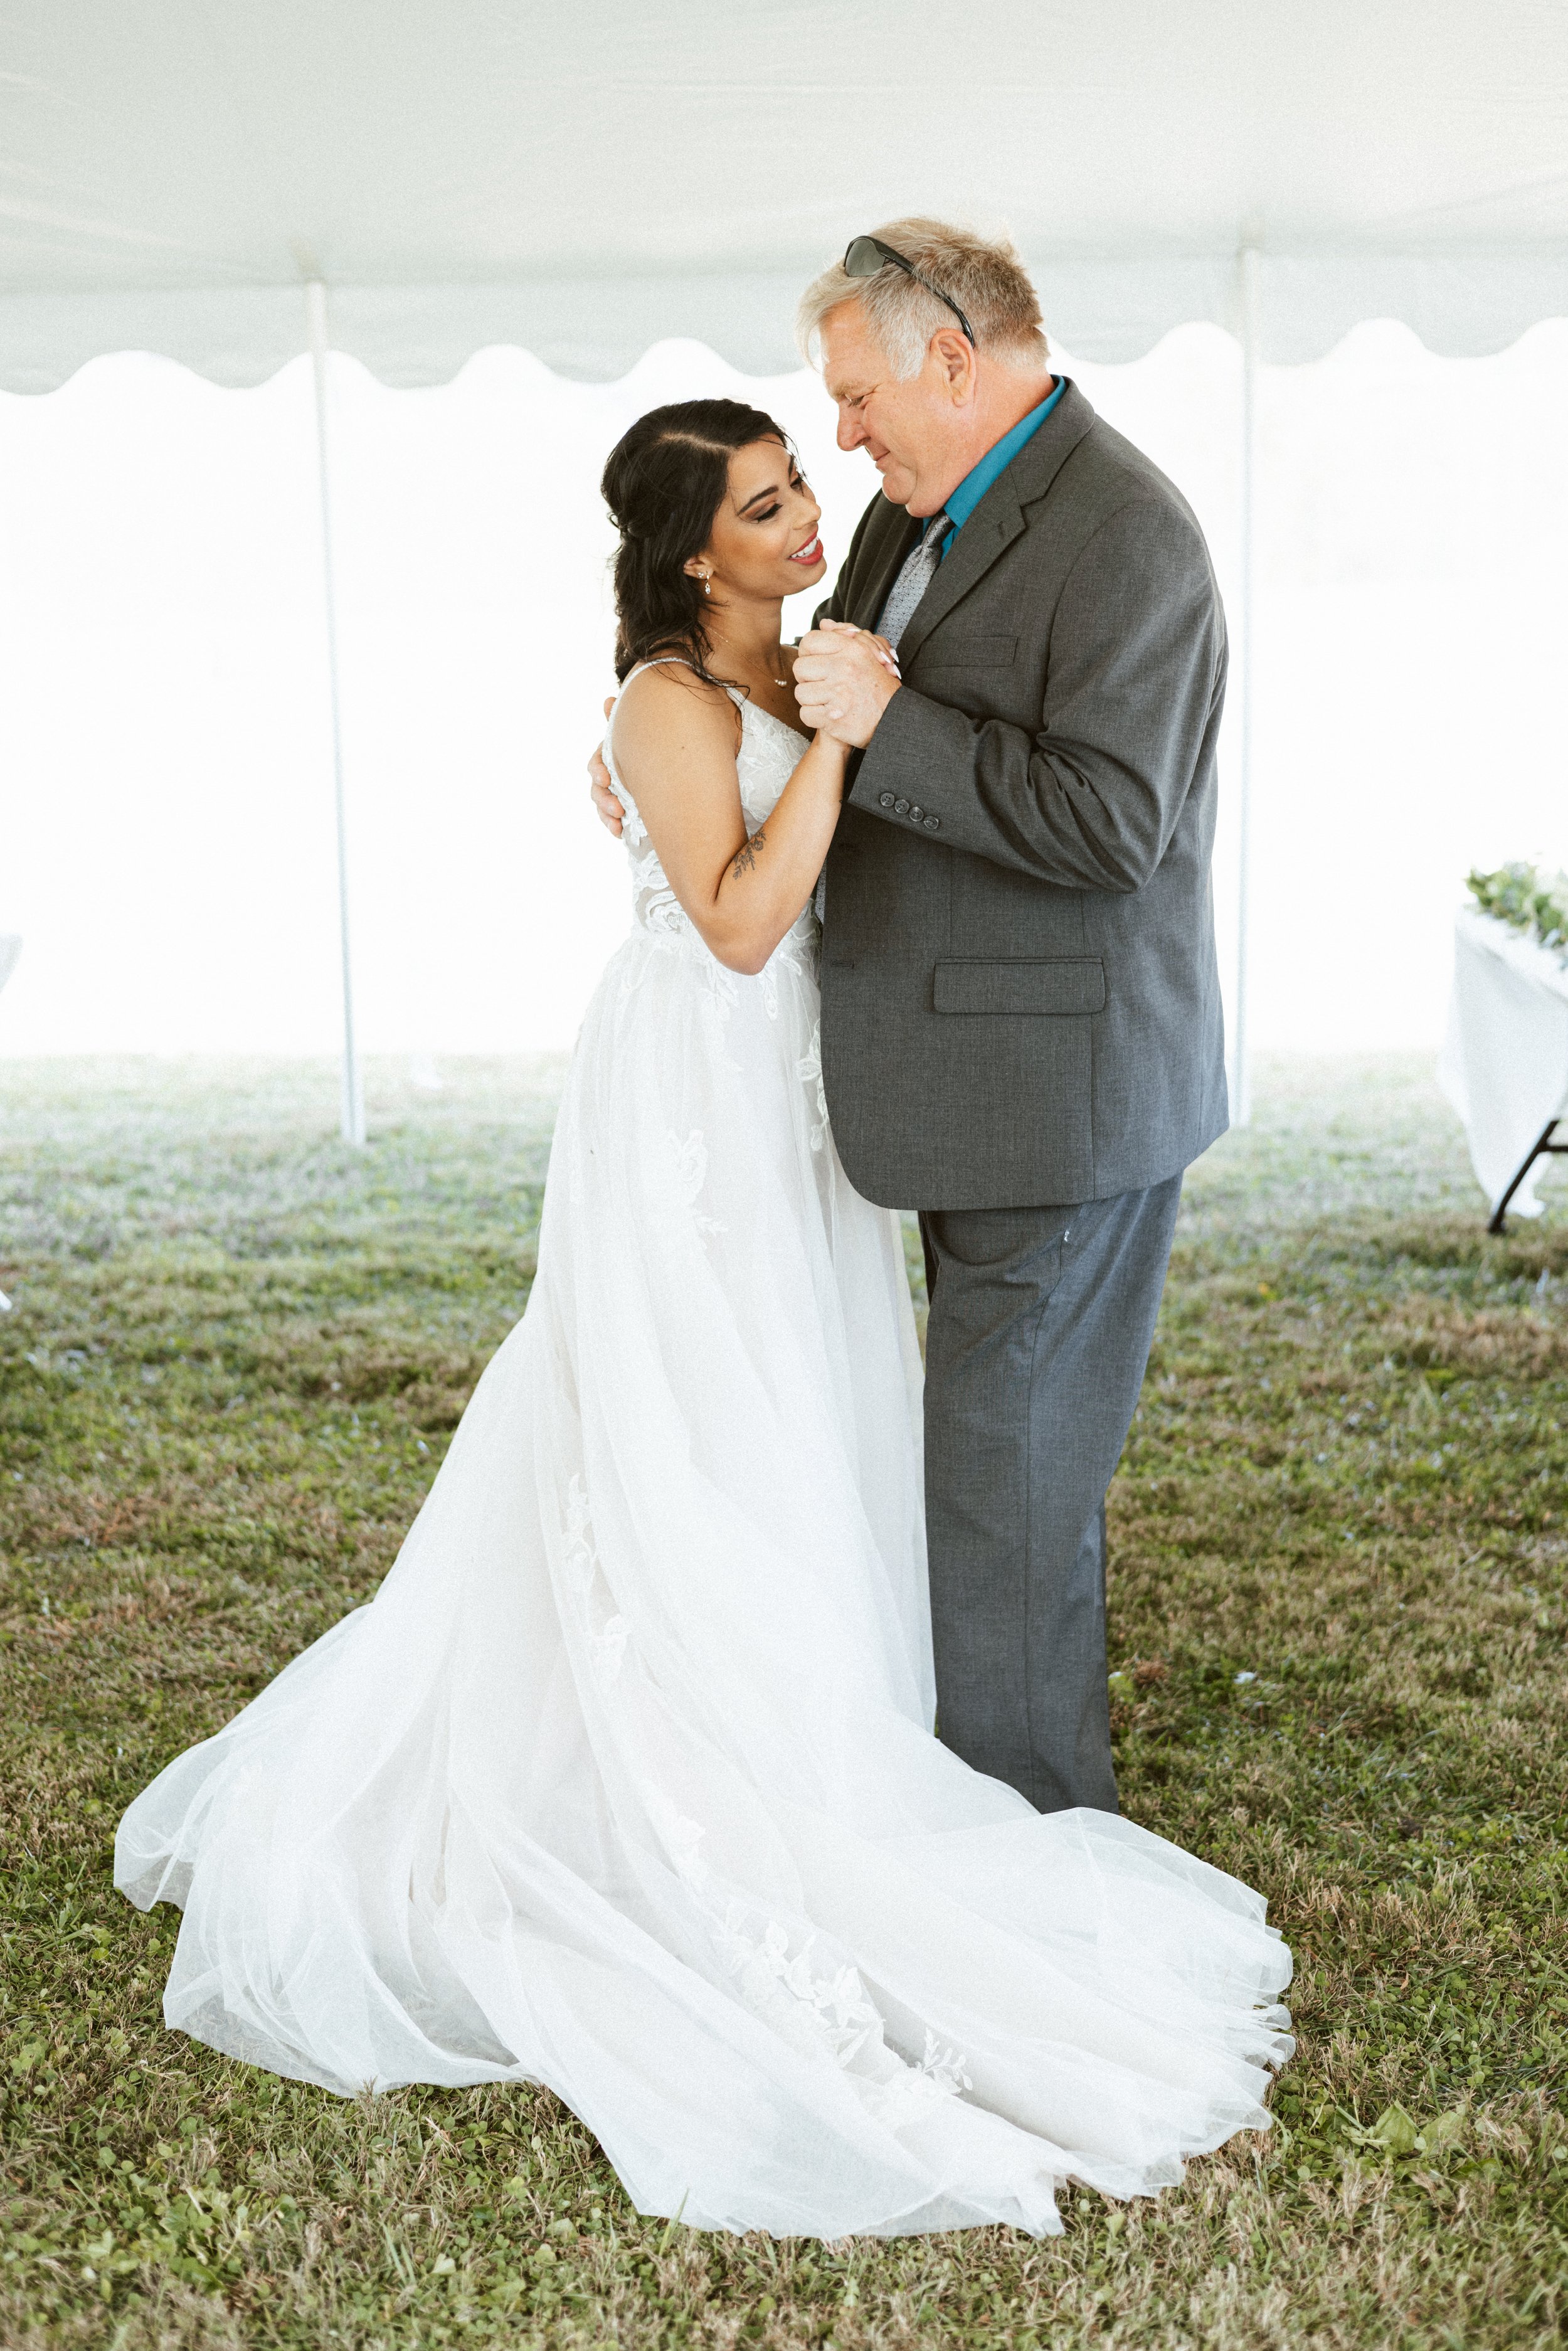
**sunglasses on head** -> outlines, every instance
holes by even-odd
[[[874,277],[884,266],[891,265],[906,274],[953,312],[973,348],[977,340],[968,319],[958,305],[936,287],[902,254],[874,235],[863,235],[851,241],[841,263],[845,274],[855,280]]]

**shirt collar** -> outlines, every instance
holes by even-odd
[[[962,527],[985,494],[1052,412],[1066,389],[1066,379],[1059,376],[1051,394],[1017,423],[971,469],[946,501],[945,510],[953,530]]]

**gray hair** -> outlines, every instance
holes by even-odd
[[[1004,233],[991,238],[928,217],[914,216],[891,221],[872,233],[901,253],[964,311],[973,327],[977,348],[1020,370],[1043,368],[1050,356],[1038,297],[1010,237]],[[888,263],[872,278],[852,279],[837,262],[813,278],[800,299],[797,319],[797,340],[810,364],[820,364],[820,331],[827,314],[847,300],[856,300],[899,381],[917,374],[935,332],[956,324],[952,311],[904,272]]]

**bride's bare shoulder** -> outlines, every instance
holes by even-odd
[[[616,756],[663,755],[699,747],[733,752],[737,730],[735,703],[724,687],[702,677],[685,663],[671,662],[645,667],[633,674],[622,689],[614,715]]]

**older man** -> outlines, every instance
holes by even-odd
[[[940,1737],[979,1770],[1009,1782],[1040,1808],[1117,1807],[1106,1697],[1104,1502],[1147,1360],[1185,1168],[1228,1123],[1209,876],[1227,635],[1202,531],[1176,488],[1051,368],[1035,291],[1010,245],[912,218],[861,237],[804,295],[800,328],[838,408],[840,446],[865,449],[883,478],[793,673],[802,716],[861,746],[825,873],[821,1061],[834,1137],[850,1179],[874,1202],[920,1206],[930,1299],[925,1400],[927,1516]],[[878,660],[867,631],[896,646],[901,679]]]

